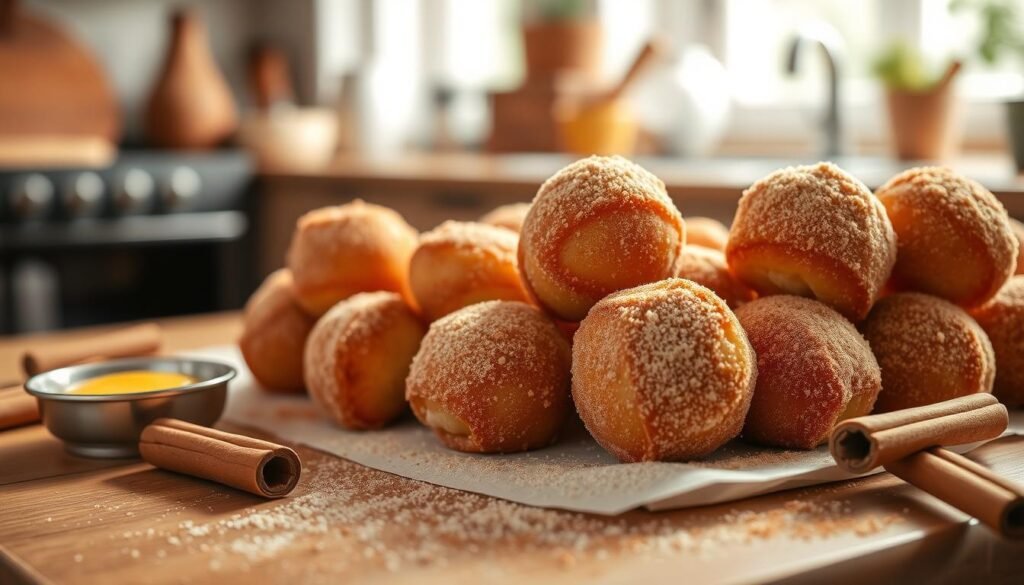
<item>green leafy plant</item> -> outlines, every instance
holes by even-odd
[[[585,18],[588,13],[586,0],[538,0],[538,10],[541,20],[547,22],[561,22],[579,20]]]
[[[885,85],[893,89],[917,92],[927,91],[937,83],[941,75],[932,71],[925,63],[920,51],[905,42],[898,41],[891,44],[887,49],[877,56],[872,65],[873,72]]]
[[[976,50],[978,55],[983,62],[990,65],[994,64],[1003,56],[1008,54],[1024,58],[1024,34],[1022,36],[1020,15],[1016,4],[1011,0],[951,0],[950,10],[954,12],[976,11],[980,21],[981,29]]]

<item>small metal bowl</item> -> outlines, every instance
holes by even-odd
[[[224,408],[228,383],[236,374],[235,368],[221,362],[171,357],[122,359],[72,366],[41,373],[29,379],[25,385],[26,391],[36,397],[43,422],[52,434],[63,440],[67,451],[76,455],[100,458],[134,457],[138,455],[138,441],[143,428],[155,419],[167,417],[209,426],[218,420]],[[82,380],[127,370],[143,370],[182,373],[193,377],[198,382],[174,388],[147,392],[110,395],[81,395],[68,393],[68,389]]]

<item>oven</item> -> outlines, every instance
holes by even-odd
[[[127,149],[120,152],[115,162],[105,168],[0,169],[0,334],[78,326],[238,308],[254,286],[255,266],[250,227],[253,223],[253,166],[245,152],[231,149],[192,153]]]

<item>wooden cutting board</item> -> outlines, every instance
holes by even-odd
[[[117,103],[102,69],[89,50],[57,25],[20,9],[18,0],[0,0],[0,136],[71,135],[95,136],[111,142],[117,142],[121,126]]]

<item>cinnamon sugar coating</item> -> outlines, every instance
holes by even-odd
[[[689,246],[682,252],[676,271],[676,277],[691,280],[710,289],[725,301],[731,309],[735,309],[743,304],[756,298],[756,292],[731,274],[726,263],[724,254],[720,251],[699,246]]]
[[[994,350],[996,369],[993,392],[1000,401],[1011,407],[1024,407],[1024,276],[1013,276],[992,300],[971,312],[988,337]]]
[[[880,202],[861,182],[831,163],[781,169],[756,182],[743,193],[730,233],[725,255],[734,274],[764,295],[785,294],[816,298],[857,322],[867,314],[889,276],[896,258],[896,236]]]
[[[356,200],[348,204],[317,209],[309,212],[299,218],[287,255],[287,264],[293,273],[298,301],[312,316],[320,316],[336,303],[356,293],[381,290],[407,293],[408,263],[417,242],[417,232],[396,212],[388,208]]]
[[[757,355],[758,379],[752,403],[743,431],[743,439],[760,444],[792,448],[812,449],[826,441],[833,427],[839,420],[869,414],[882,386],[882,374],[867,342],[847,319],[821,302],[801,297],[778,295],[758,299],[739,308],[736,313]]]
[[[455,311],[432,324],[414,360],[406,382],[406,395],[417,418],[434,432],[445,445],[456,450],[471,452],[517,452],[546,446],[556,439],[569,409],[570,350],[566,338],[538,309],[522,302],[508,301],[487,301]]]
[[[941,297],[967,308],[980,305],[996,294],[1016,269],[1019,243],[1014,237],[1007,213],[995,196],[977,182],[942,167],[923,167],[908,170],[892,178],[877,191],[898,236],[899,251],[892,277],[893,289],[917,291]]]
[[[578,329],[573,346],[573,397],[579,413],[588,430],[600,444],[622,461],[687,460],[707,455],[739,433],[750,402],[757,373],[755,357],[746,336],[732,312],[723,301],[706,288],[687,280],[674,278],[617,292],[596,303]]]
[[[540,187],[523,225],[518,254],[520,269],[527,287],[543,308],[562,320],[579,321],[596,302],[610,293],[671,276],[685,239],[685,232],[682,217],[666,193],[664,183],[639,166],[623,158],[594,156],[576,161],[556,173]]]
[[[300,393],[304,391],[303,372],[303,355],[305,343],[315,321],[300,308],[296,301],[291,273],[286,269],[280,269],[269,275],[249,299],[245,307],[243,321],[243,331],[238,343],[241,352],[249,368],[262,388],[273,391]]]
[[[321,410],[338,424],[349,429],[372,429],[386,425],[405,411],[404,382],[412,360],[426,331],[425,327],[397,293],[381,291],[357,294],[337,304],[318,321],[307,341],[304,362],[304,375],[309,393]]]
[[[524,220],[530,208],[530,203],[524,202],[508,204],[499,206],[484,215],[478,220],[482,223],[508,229],[517,233],[521,231]]]
[[[418,308],[425,318],[432,321],[463,307],[488,300],[528,300],[518,272],[516,256],[518,237],[509,230],[481,223],[446,221],[440,226],[422,235],[410,262],[410,290]]]
[[[883,412],[930,404],[970,394],[992,391],[996,364],[992,345],[984,331],[964,310],[945,300],[920,293],[897,293],[880,300],[861,327],[882,369],[882,388],[874,411]]]

